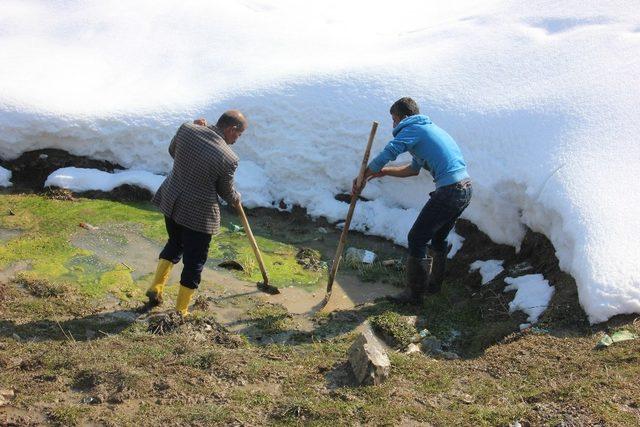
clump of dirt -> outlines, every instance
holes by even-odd
[[[69,285],[60,283],[54,283],[46,279],[38,278],[34,278],[22,275],[19,275],[12,279],[12,283],[16,285],[21,286],[32,295],[38,298],[53,298],[60,297],[71,292],[72,289]]]
[[[202,340],[212,342],[227,348],[238,348],[244,346],[246,342],[243,338],[232,333],[213,319],[207,318],[196,318],[192,316],[188,316],[184,317],[174,312],[170,313],[163,313],[149,318],[148,331],[153,334],[162,335],[175,332],[189,336],[196,340]]]
[[[306,269],[313,271],[319,271],[323,269],[326,265],[321,259],[321,253],[317,250],[305,247],[301,247],[298,251],[295,257],[298,264],[302,266]]]
[[[292,316],[284,306],[280,304],[265,303],[261,303],[247,312],[248,317],[255,325],[259,329],[268,334],[275,334],[283,332],[290,328],[292,321]]]
[[[173,332],[185,323],[186,319],[182,316],[176,313],[163,313],[158,315],[150,317],[148,323],[148,331],[153,334],[162,335]]]
[[[127,184],[121,185],[108,192],[93,190],[79,193],[77,194],[83,197],[93,199],[104,199],[125,202],[150,201],[153,197],[153,193],[147,189]]]
[[[395,348],[405,348],[410,344],[412,339],[417,333],[414,323],[407,316],[403,316],[394,311],[386,311],[380,315],[372,316],[369,320],[375,332],[381,335],[385,341],[391,346]]]
[[[47,187],[42,195],[45,197],[53,200],[70,201],[74,201],[75,199],[73,195],[73,192],[67,189],[60,188],[56,187]]]

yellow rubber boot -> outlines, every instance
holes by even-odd
[[[182,285],[180,285],[176,302],[176,310],[181,316],[185,316],[189,315],[188,308],[191,301],[192,296],[195,291],[195,289],[188,288]]]
[[[154,305],[161,305],[163,301],[163,291],[173,267],[173,262],[163,259],[159,259],[155,275],[152,283],[145,294],[149,299],[149,304]]]

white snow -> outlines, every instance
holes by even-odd
[[[334,221],[345,218],[347,206],[332,197],[347,190],[358,170],[372,119],[381,122],[373,154],[390,139],[389,105],[400,96],[413,96],[430,117],[459,141],[474,182],[474,200],[464,215],[495,241],[520,247],[526,226],[547,235],[555,246],[561,267],[576,278],[581,303],[592,322],[603,321],[615,314],[640,312],[640,213],[640,194],[629,185],[640,178],[640,122],[636,117],[640,92],[640,17],[637,0],[606,2],[591,0],[516,2],[502,0],[442,2],[367,3],[338,1],[252,0],[229,2],[142,0],[136,2],[3,0],[0,14],[0,88],[0,158],[11,159],[28,150],[51,147],[119,163],[128,168],[166,174],[172,164],[166,148],[179,123],[202,116],[213,122],[227,108],[241,108],[252,123],[235,147],[242,160],[237,178],[246,203],[269,206],[280,201],[305,206],[312,215],[323,215]],[[406,233],[434,186],[424,172],[420,177],[402,180],[386,177],[367,186],[363,195],[373,201],[358,204],[352,226],[406,245]]]
[[[548,306],[550,300],[555,290],[541,274],[532,274],[513,278],[509,277],[504,280],[508,284],[503,291],[507,292],[515,290],[516,294],[514,298],[509,304],[509,312],[512,313],[517,310],[521,310],[528,315],[527,321],[531,324],[535,323]]]
[[[0,167],[0,187],[7,187],[12,186],[11,179],[12,175],[11,171],[2,167]]]
[[[148,190],[155,193],[164,180],[164,176],[156,175],[146,171],[133,170],[121,171],[117,171],[110,173],[93,169],[89,169],[70,167],[55,170],[45,181],[45,186],[54,186],[80,192],[92,190],[109,191],[124,184],[131,184]]]
[[[486,284],[491,281],[501,273],[504,271],[503,264],[504,260],[486,260],[488,261],[477,260],[470,265],[470,272],[479,270],[482,278],[482,285]]]
[[[465,239],[454,231],[456,230],[454,229],[450,231],[450,232],[447,238],[448,243],[451,244],[451,248],[448,253],[447,258],[452,259],[461,248]]]

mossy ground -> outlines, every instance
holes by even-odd
[[[126,265],[99,261],[91,251],[79,249],[69,241],[83,221],[102,228],[109,224],[132,224],[141,235],[159,245],[165,236],[161,216],[146,204],[97,200],[59,201],[36,196],[0,195],[0,228],[21,229],[0,243],[0,269],[27,260],[31,270],[19,274],[14,281],[0,281],[0,389],[16,390],[10,405],[0,408],[0,424],[110,425],[352,425],[356,424],[507,425],[518,420],[524,425],[639,425],[640,419],[640,339],[616,344],[604,350],[593,349],[607,327],[640,332],[640,322],[626,316],[603,325],[588,327],[575,312],[575,289],[555,281],[558,290],[549,310],[542,318],[539,331],[517,332],[521,314],[511,314],[503,307],[510,295],[501,293],[499,281],[482,288],[472,287],[472,278],[460,273],[489,246],[474,243],[474,234],[465,234],[467,249],[479,246],[478,252],[462,252],[452,266],[442,293],[416,309],[379,301],[346,311],[314,315],[311,328],[292,339],[269,344],[243,339],[232,339],[211,326],[222,310],[230,310],[265,336],[295,331],[297,317],[279,306],[244,297],[228,300],[213,287],[194,305],[192,322],[162,335],[153,333],[135,310],[147,277],[134,275]],[[355,387],[345,360],[359,323],[376,315],[395,325],[401,315],[415,315],[438,339],[449,340],[463,358],[454,361],[434,359],[418,354],[391,353],[392,371],[388,381],[377,387]],[[260,244],[271,263],[282,267],[281,276],[273,275],[275,283],[312,288],[327,272],[303,270],[295,259],[298,245],[319,249],[324,261],[332,259],[338,232],[318,233],[315,224],[293,215],[256,211],[250,217]],[[231,231],[227,214],[223,233],[211,253],[212,258],[238,257],[249,249],[246,239]],[[403,254],[379,239],[354,234],[349,240],[356,246],[372,248],[383,257],[396,258]],[[397,274],[374,265],[368,273],[394,280]],[[258,280],[259,271],[251,271],[245,280]],[[354,275],[361,274],[356,266],[346,268]]]
[[[148,203],[121,203],[104,200],[77,199],[73,201],[57,200],[36,195],[2,195],[0,201],[0,227],[12,230],[20,230],[20,234],[0,245],[0,268],[6,268],[16,262],[28,262],[30,267],[26,275],[76,283],[82,291],[94,297],[102,297],[108,292],[118,292],[120,297],[141,298],[147,277],[140,281],[134,280],[125,258],[119,263],[106,264],[97,259],[91,251],[74,246],[70,240],[75,234],[88,231],[78,226],[85,223],[97,228],[115,224],[128,226],[124,230],[133,231],[159,245],[156,253],[148,253],[150,259],[157,258],[161,246],[166,240],[166,232],[162,215]],[[315,271],[303,268],[295,258],[298,248],[293,244],[270,238],[261,225],[261,220],[254,221],[254,232],[269,272],[270,283],[276,286],[294,286],[314,287],[327,273],[323,270]],[[221,232],[211,241],[209,265],[215,265],[224,259],[235,259],[244,266],[245,271],[238,273],[243,279],[254,281],[261,280],[261,274],[248,241],[243,232],[235,232],[233,226],[240,221],[232,212],[225,211]],[[126,234],[113,232],[104,237],[117,244],[126,245]]]

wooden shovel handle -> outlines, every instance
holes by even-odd
[[[241,204],[237,204],[237,211],[241,219],[245,232],[248,237],[257,260],[262,274],[264,284],[267,285],[268,283],[268,278],[266,269],[259,249],[256,241],[250,227],[248,220],[246,216],[243,208]]]
[[[348,212],[341,235],[334,259],[332,265],[327,286],[325,300],[328,301],[339,265],[341,260],[342,254],[345,244],[350,224],[355,208],[356,203],[360,194],[359,188],[352,196]],[[362,183],[367,166],[373,141],[374,140],[379,122],[373,121],[367,145],[361,165],[358,177],[358,182]]]

